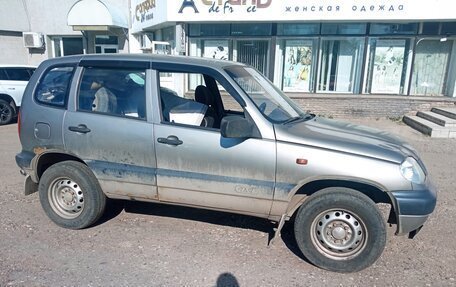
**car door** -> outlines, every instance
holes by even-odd
[[[198,206],[265,217],[269,214],[272,202],[274,187],[276,155],[275,141],[258,138],[240,139],[229,139],[221,136],[220,129],[202,127],[192,121],[197,117],[191,115],[189,123],[169,120],[172,116],[162,114],[161,118],[154,128],[157,165],[157,183],[160,201],[170,202],[194,206]],[[223,79],[217,72],[207,68],[198,68],[192,67],[193,75],[186,74],[188,68],[184,65],[171,72],[164,66],[154,64],[153,69],[157,69],[157,82],[160,87],[160,78],[174,78],[178,86],[182,84],[179,80],[185,81],[198,76],[202,82],[203,74],[213,78],[219,78],[223,83]],[[189,107],[195,106],[192,96],[185,98],[183,94],[171,90],[162,86],[157,92],[161,97],[162,108],[166,112],[170,111],[169,103],[174,103],[187,108],[183,115],[188,112]],[[163,99],[164,94],[168,97],[180,97],[173,100]],[[224,88],[228,91],[227,83],[224,81]],[[235,89],[230,88],[231,94]]]
[[[139,199],[157,199],[153,127],[151,120],[150,110],[145,108],[149,102],[146,96],[149,92],[146,73],[149,62],[136,63],[126,62],[114,67],[102,61],[94,62],[82,60],[77,72],[79,83],[71,93],[73,101],[69,103],[68,111],[65,116],[63,130],[66,149],[85,161],[95,174],[107,196],[118,198]],[[112,102],[102,103],[104,99]]]

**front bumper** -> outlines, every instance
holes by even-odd
[[[395,202],[395,209],[397,221],[397,226],[396,235],[404,235],[409,233],[413,236],[419,231],[432,212],[433,212],[436,205],[437,191],[434,185],[428,180],[426,184],[419,186],[418,190],[397,191],[391,192],[392,197]]]

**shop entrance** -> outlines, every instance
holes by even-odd
[[[268,50],[269,44],[268,40],[236,40],[237,55],[235,61],[243,63],[253,66],[266,76],[268,76]]]

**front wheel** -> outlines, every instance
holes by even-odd
[[[103,213],[106,203],[106,198],[101,189],[97,180],[89,168],[85,165],[79,162],[71,161],[64,161],[53,165],[46,170],[40,179],[38,190],[41,204],[45,212],[52,221],[62,227],[73,229],[79,229],[87,227],[96,222]]]
[[[355,190],[344,188],[327,188],[312,195],[300,208],[296,217],[294,230],[297,243],[304,256],[312,263],[321,268],[338,272],[356,272],[368,267],[376,261],[382,253],[386,243],[386,227],[382,216],[375,204],[369,197]]]

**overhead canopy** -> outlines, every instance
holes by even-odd
[[[128,28],[128,20],[122,11],[116,7],[105,3],[100,0],[80,0],[74,4],[68,13],[67,20],[67,24],[73,27],[74,30],[106,30],[110,28]]]

